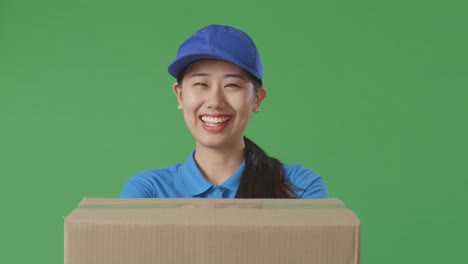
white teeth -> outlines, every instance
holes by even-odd
[[[231,118],[229,117],[218,117],[202,116],[201,119],[205,122],[209,124],[207,125],[214,125],[226,122],[227,121]]]
[[[221,125],[219,124],[209,123],[205,122],[206,125],[209,126],[213,127],[216,126]]]

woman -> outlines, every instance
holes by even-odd
[[[229,26],[217,25],[209,25],[196,32],[179,47],[177,57],[168,67],[168,72],[178,80],[172,87],[178,101],[178,109],[183,111],[185,121],[196,142],[195,149],[184,163],[162,169],[139,172],[127,181],[121,193],[120,198],[140,197],[145,198],[280,198],[327,198],[328,193],[322,178],[313,172],[299,165],[288,165],[266,155],[264,151],[243,135],[253,112],[258,112],[267,90],[262,86],[263,74],[262,65],[258,51],[253,41],[245,32]]]

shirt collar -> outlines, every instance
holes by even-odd
[[[243,160],[239,167],[236,170],[226,181],[221,184],[221,186],[228,189],[232,192],[236,193],[239,186],[241,177],[245,167],[245,160]]]
[[[186,161],[182,164],[180,168],[179,175],[185,188],[190,195],[194,196],[199,195],[205,192],[215,184],[208,182],[201,172],[196,163],[194,159],[194,155],[195,151],[192,151]],[[235,172],[220,186],[228,189],[233,192],[237,191],[243,171],[245,167],[245,162],[244,159]]]
[[[190,195],[195,196],[200,194],[204,192],[210,188],[213,184],[207,181],[203,175],[195,162],[194,157],[194,151],[192,151],[186,161],[182,164],[180,168],[179,175],[181,179],[184,186]]]

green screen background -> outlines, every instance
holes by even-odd
[[[117,197],[125,181],[140,170],[164,167],[184,161],[194,145],[170,88],[174,81],[165,68],[175,56],[178,45],[197,29],[212,23],[233,25],[247,31],[255,40],[263,58],[267,96],[260,113],[253,117],[246,134],[273,156],[287,163],[300,163],[323,176],[332,196],[343,200],[348,207],[354,210],[362,222],[362,263],[468,263],[467,199],[468,125],[468,5],[466,1],[374,1],[368,0],[286,1],[136,1],[58,0],[28,1],[0,0],[0,196],[2,204],[0,222],[0,263],[63,263],[63,219],[83,197]]]

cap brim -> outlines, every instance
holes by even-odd
[[[181,57],[171,63],[168,67],[168,71],[173,77],[177,78],[181,77],[180,76],[189,65],[196,61],[201,60],[220,60],[229,62],[236,65],[240,67],[254,76],[260,80],[260,78],[253,73],[246,67],[242,64],[236,61],[228,59],[225,58],[220,56],[216,56],[212,54],[192,54],[194,55],[189,55]]]
[[[211,54],[196,54],[194,55],[189,55],[181,57],[171,63],[168,67],[168,71],[173,77],[178,78],[189,65],[194,62],[200,60],[208,59],[221,60],[228,61],[224,58],[222,58],[218,56],[215,56]]]

